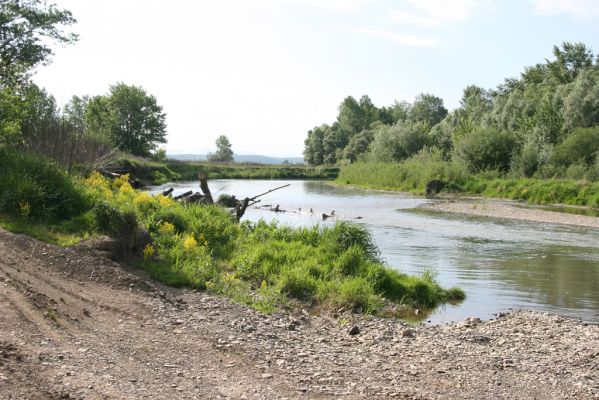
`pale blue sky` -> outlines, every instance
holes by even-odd
[[[52,64],[40,68],[34,79],[64,104],[72,95],[93,95],[106,93],[110,84],[120,81],[141,86],[156,97],[167,113],[168,137],[167,151],[171,153],[203,153],[214,150],[214,141],[220,133],[229,136],[235,153],[286,156],[301,156],[307,130],[335,119],[338,106],[344,97],[368,94],[377,106],[390,105],[395,99],[411,101],[421,92],[432,93],[443,98],[448,109],[457,108],[464,86],[471,84],[493,89],[507,77],[516,77],[524,68],[551,57],[552,46],[564,41],[583,42],[599,53],[599,0],[214,0],[105,0],[101,1],[55,0],[59,7],[70,9],[79,21],[73,30],[80,34],[80,41],[72,46],[57,49]]]

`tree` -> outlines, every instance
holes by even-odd
[[[409,119],[414,122],[424,122],[428,124],[430,129],[441,121],[447,115],[448,111],[444,106],[443,100],[440,98],[430,94],[419,94],[416,98],[411,108]]]
[[[99,133],[107,134],[111,139],[114,145],[118,146],[120,150],[141,156],[150,156],[160,143],[166,143],[166,117],[154,96],[150,95],[141,87],[119,83],[110,87],[110,94],[106,96],[97,96],[88,101],[86,113],[86,122],[89,129]]]
[[[513,134],[492,128],[478,128],[460,142],[455,151],[458,158],[462,159],[466,164],[469,170],[476,173],[487,170],[495,170],[505,172],[509,170],[510,165],[516,144],[516,140]]]
[[[427,133],[428,125],[424,122],[411,123],[408,122],[404,123],[399,123],[392,127],[381,125],[374,134],[374,139],[371,145],[372,150],[372,154],[375,160],[385,162],[401,161],[416,154],[426,146],[429,145],[430,139]]]
[[[323,124],[322,126],[316,127],[308,132],[308,137],[304,140],[305,148],[303,153],[305,161],[310,165],[320,165],[324,163],[324,147],[323,143],[324,137],[325,132],[329,129],[329,125]]]
[[[66,33],[61,29],[76,22],[69,11],[59,9],[53,4],[48,5],[44,0],[1,0],[0,5],[0,87],[11,87],[26,81],[31,70],[38,65],[47,62],[53,53],[49,46],[51,42],[57,42],[63,44],[68,44],[77,40],[77,35],[70,33]]]
[[[228,138],[224,135],[220,135],[216,140],[216,145],[217,149],[215,153],[211,153],[207,156],[209,161],[220,162],[232,162],[234,159],[234,154],[231,148],[232,146]]]

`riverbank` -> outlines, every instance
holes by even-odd
[[[599,217],[572,214],[560,212],[549,211],[530,207],[508,202],[489,199],[453,199],[451,200],[443,200],[424,204],[419,208],[438,212],[462,214],[493,218],[520,220],[544,223],[568,225],[587,227],[599,228]]]
[[[303,165],[282,164],[278,165],[251,164],[217,163],[170,160],[159,162],[151,161],[137,157],[118,159],[115,163],[120,173],[128,173],[132,176],[139,179],[144,185],[159,185],[171,181],[193,181],[198,180],[198,173],[206,174],[210,180],[219,179],[238,179],[297,180],[332,180],[337,178],[339,171],[338,167],[325,166],[311,167]]]
[[[149,279],[144,272],[110,261],[102,251],[88,243],[65,249],[0,230],[0,386],[0,398],[58,399],[147,397],[156,398],[349,398],[471,399],[486,398],[590,399],[599,397],[598,361],[599,327],[553,315],[519,311],[487,322],[471,319],[447,326],[411,326],[397,320],[377,318],[344,312],[338,315],[313,315],[299,311],[286,311],[267,316],[215,295],[167,287]]]
[[[466,196],[471,195],[514,200],[521,200],[536,204],[563,204],[599,208],[599,183],[585,180],[555,179],[513,178],[490,172],[473,175],[458,164],[441,161],[430,161],[413,159],[398,163],[357,162],[342,167],[336,182],[341,184],[352,185],[365,188],[401,191],[421,195],[427,194],[427,185],[434,183],[429,189],[433,195],[438,192]]]

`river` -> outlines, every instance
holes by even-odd
[[[461,320],[468,317],[492,318],[495,313],[522,308],[561,314],[582,319],[589,322],[599,323],[599,229],[521,221],[492,219],[426,211],[417,207],[432,200],[403,194],[334,186],[324,182],[300,181],[214,180],[209,183],[215,197],[223,193],[235,195],[239,198],[256,195],[275,187],[290,183],[289,187],[271,193],[261,198],[261,204],[276,206],[288,211],[279,213],[253,208],[248,209],[244,218],[254,221],[264,219],[268,221],[276,219],[282,223],[295,226],[321,224],[332,224],[337,220],[349,220],[364,225],[371,232],[385,262],[392,267],[405,272],[418,274],[430,267],[437,272],[440,284],[445,287],[458,286],[465,290],[468,298],[459,304],[439,306],[426,320],[432,323],[443,323]],[[189,190],[199,191],[198,182],[179,182],[151,188],[152,193],[173,186],[176,194]],[[322,221],[322,213],[330,214],[334,209],[336,217]]]

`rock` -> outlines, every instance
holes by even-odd
[[[401,333],[401,336],[404,337],[414,337],[416,334],[415,330],[409,328],[405,328]]]
[[[357,335],[361,332],[360,328],[356,325],[354,325],[348,332],[348,334],[352,336]]]
[[[261,376],[262,379],[268,379],[273,377],[273,375],[269,373],[263,373]]]

